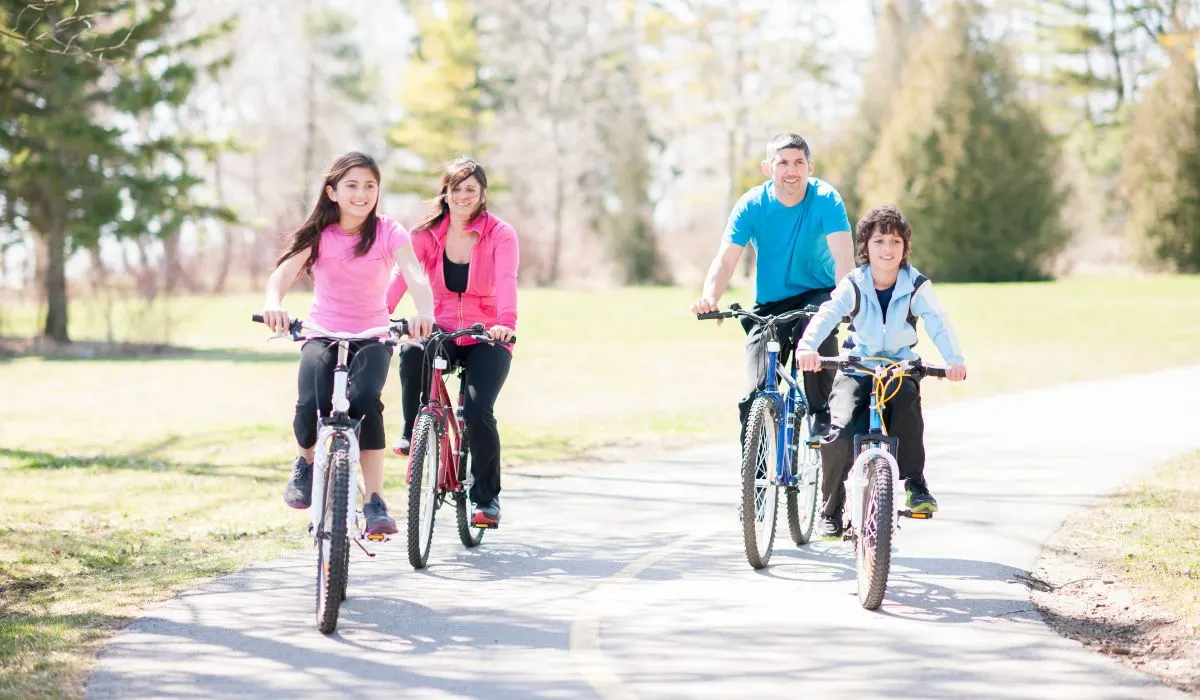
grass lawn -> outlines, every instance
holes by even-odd
[[[132,360],[51,360],[27,357],[0,361],[0,384],[7,399],[0,407],[0,676],[0,696],[78,696],[102,637],[134,616],[140,608],[207,577],[305,545],[303,514],[283,508],[279,494],[289,468],[297,347],[285,341],[263,342],[264,328],[247,322],[261,298],[253,295],[213,299],[189,298],[148,306],[130,302],[108,310],[98,301],[73,304],[71,330],[75,340],[108,338],[123,340],[175,343],[199,349],[186,356]],[[498,406],[506,463],[561,459],[607,444],[665,444],[732,439],[736,434],[736,400],[743,390],[742,332],[732,324],[699,323],[686,312],[695,290],[668,288],[604,291],[522,290],[519,342],[512,371]],[[1030,387],[1200,362],[1200,323],[1180,323],[1200,313],[1200,276],[1142,279],[1077,279],[1047,284],[938,286],[943,303],[952,314],[972,372],[967,383],[925,382],[925,401],[936,403]],[[0,333],[25,336],[36,329],[36,309],[0,308]],[[399,426],[399,382],[393,373],[384,395],[393,434]],[[394,507],[400,506],[399,458],[393,458],[387,492]],[[295,296],[289,308],[303,316],[308,300]],[[938,358],[927,338],[920,347],[932,361]],[[748,290],[737,290],[726,299],[748,301]]]

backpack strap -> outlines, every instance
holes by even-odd
[[[842,344],[842,348],[847,351],[853,349],[853,343],[851,336],[855,330],[853,321],[860,309],[861,305],[861,297],[862,293],[858,285],[851,278],[850,281],[854,294],[854,302],[853,307],[848,316],[849,320],[846,336]]]
[[[918,275],[913,282],[913,291],[910,296],[908,307],[907,320],[908,324],[913,327],[914,333],[917,329],[917,319],[912,310],[912,304],[913,300],[920,290],[929,280],[925,275]]]

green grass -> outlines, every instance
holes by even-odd
[[[168,342],[201,349],[181,357],[106,360],[53,360],[29,357],[0,361],[0,493],[0,696],[78,695],[100,640],[146,605],[206,578],[304,545],[304,514],[284,509],[279,497],[290,460],[297,348],[286,341],[264,342],[264,329],[247,321],[261,299],[258,295],[221,298],[186,298],[150,306],[130,302],[107,311],[99,301],[72,305],[71,330],[74,339]],[[736,401],[743,390],[742,332],[734,324],[697,323],[686,311],[695,290],[666,288],[596,291],[522,290],[519,337],[512,371],[498,406],[507,464],[576,456],[602,445],[663,445],[732,439],[736,434]],[[1200,361],[1200,294],[1200,276],[1139,279],[1078,279],[1049,284],[939,286],[965,348],[971,375],[967,383],[926,382],[925,401],[933,403]],[[5,335],[22,335],[36,330],[36,309],[9,306],[0,311]],[[399,423],[399,384],[394,372],[383,396],[393,434]],[[401,504],[400,459],[390,458],[387,492],[394,506]],[[289,307],[303,316],[307,300],[297,295]],[[937,360],[927,339],[920,347]]]
[[[1174,612],[1191,624],[1200,624],[1200,549],[1195,545],[1200,539],[1200,451],[1168,461],[1131,486],[1115,494],[1109,502],[1099,507],[1092,522],[1097,526],[1095,535],[1116,536],[1123,544],[1122,550],[1110,563],[1142,588],[1153,592]]]

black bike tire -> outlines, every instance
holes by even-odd
[[[786,492],[786,510],[790,537],[794,544],[801,547],[811,541],[816,519],[816,509],[820,488],[820,480],[818,475],[818,481],[811,488],[811,494],[807,487],[798,486],[794,488],[788,488]],[[801,451],[812,450],[807,444],[807,430],[800,431],[799,426],[807,427],[808,423],[804,415],[797,413],[795,420],[798,427],[794,443],[796,447],[792,461],[794,472],[799,470],[799,456]],[[799,502],[801,493],[806,493],[804,503]],[[817,454],[818,474],[820,459],[818,450]],[[803,512],[807,517],[802,521],[800,517]]]
[[[856,569],[859,599],[863,609],[874,610],[880,606],[886,591],[890,569],[892,527],[895,514],[893,500],[893,482],[891,466],[887,459],[877,455],[869,461],[867,467],[867,485],[863,500],[863,512],[860,516],[859,536],[855,543],[856,553]],[[874,523],[876,537],[873,547],[868,551],[864,528],[868,510],[872,502],[875,506]]]
[[[741,471],[741,519],[744,550],[749,564],[756,569],[764,568],[769,562],[773,549],[775,530],[774,517],[767,530],[765,547],[759,552],[758,536],[755,529],[756,516],[755,505],[755,485],[759,445],[765,434],[764,429],[774,431],[777,427],[774,418],[774,405],[767,397],[760,397],[753,402],[748,415],[745,442],[743,448]],[[769,488],[771,497],[776,499],[775,507],[777,508],[778,488]],[[774,455],[769,455],[768,473],[774,466]]]
[[[421,541],[420,525],[422,488],[427,453],[432,449],[435,453],[433,478],[436,482],[439,461],[437,451],[440,447],[434,415],[427,413],[419,416],[413,431],[410,447],[410,470],[408,488],[407,536],[408,543],[407,550],[410,564],[417,569],[425,568],[429,556],[436,518],[435,512],[425,541]],[[436,493],[430,507],[436,509]]]
[[[318,577],[324,576],[324,586],[318,581],[316,610],[318,629],[325,634],[330,634],[336,630],[341,603],[344,599],[348,581],[349,547],[348,515],[347,508],[350,476],[349,455],[349,445],[344,439],[334,438],[331,445],[326,481],[324,514],[330,513],[329,531],[325,534],[329,537],[330,546],[329,563],[325,565],[323,548],[318,547]]]
[[[458,534],[461,542],[466,548],[471,549],[480,545],[487,529],[474,527],[470,521],[470,495],[465,488],[462,492],[455,495],[456,523]],[[468,447],[466,431],[462,436],[463,445],[458,477],[461,483],[468,471],[470,460],[470,451]]]

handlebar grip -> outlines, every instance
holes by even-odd
[[[262,314],[254,313],[251,318],[252,322],[263,323],[265,322],[264,316]]]
[[[708,320],[728,318],[732,317],[734,315],[726,311],[716,311],[714,312],[705,312],[697,314],[697,320]]]
[[[946,369],[942,367],[933,367],[927,366],[922,369],[925,375],[937,378],[946,378]]]
[[[840,368],[844,361],[841,360],[825,358],[821,358],[821,367],[829,369],[836,369]]]

